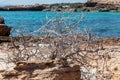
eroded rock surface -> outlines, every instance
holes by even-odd
[[[87,0],[90,2],[95,2],[99,3],[112,4],[120,4],[120,0]]]
[[[79,65],[67,65],[66,63],[66,66],[61,65],[61,61],[57,60],[59,61],[55,61],[51,60],[52,61],[42,61],[37,63],[33,62],[21,62],[17,63],[16,68],[15,66],[14,70],[10,71],[6,71],[1,75],[3,76],[2,80],[7,80],[5,79],[14,80],[79,80],[80,78],[80,69]]]

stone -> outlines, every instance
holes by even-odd
[[[89,7],[94,7],[98,4],[95,2],[88,2],[84,4],[84,6]]]
[[[33,62],[21,62],[17,63],[16,68],[15,66],[14,70],[5,72],[2,74],[2,78],[3,76],[2,80],[8,80],[6,79],[13,80],[80,80],[81,73],[80,72],[80,66],[78,65],[72,64],[68,66],[58,66],[58,65],[55,60],[51,60],[49,61]]]
[[[4,19],[3,17],[0,17],[0,24],[5,24]]]
[[[0,24],[0,36],[9,36],[10,35],[11,27],[8,26],[4,24]]]

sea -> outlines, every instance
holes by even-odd
[[[0,11],[0,16],[4,18],[5,20],[5,24],[12,27],[12,30],[13,32],[11,32],[13,36],[17,36],[17,33],[15,33],[14,30],[23,32],[23,33],[30,35],[29,33],[31,33],[35,31],[40,29],[41,27],[42,26],[46,24],[49,20],[57,18],[56,17],[56,16],[60,16],[62,18],[67,18],[74,19],[74,20],[70,20],[72,21],[76,20],[75,21],[75,22],[80,20],[81,19],[82,19],[81,23],[77,26],[82,30],[84,31],[87,30],[91,30],[91,31],[93,34],[93,36],[103,38],[120,38],[120,12],[49,12],[33,11]],[[69,23],[71,22],[67,22],[65,23]],[[37,33],[34,35],[38,35]]]

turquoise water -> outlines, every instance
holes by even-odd
[[[84,30],[85,29],[89,29],[93,31],[91,32],[93,32],[95,36],[100,37],[112,37],[117,38],[115,37],[119,38],[118,37],[120,38],[120,12],[87,12],[89,13],[85,12],[73,12],[71,17],[72,19],[73,17],[73,15],[78,15],[82,16],[84,15],[85,17],[82,22],[80,26],[79,27]],[[47,21],[46,18],[46,14],[48,19],[49,18],[53,17],[56,13],[54,12],[42,12],[26,11],[20,11],[22,12],[17,11],[15,12],[1,11],[0,14],[0,16],[4,17],[5,21],[6,24],[13,27],[14,28],[18,30],[26,30],[27,33],[36,30]],[[72,13],[63,13],[64,16],[68,15],[67,16],[71,14]],[[77,17],[78,21],[80,18],[81,17]],[[16,35],[14,32],[13,35]]]

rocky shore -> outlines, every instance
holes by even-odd
[[[16,64],[16,65],[9,62],[8,64],[6,61],[2,61],[2,59],[7,60],[8,56],[9,53],[9,55],[12,54],[14,52],[14,48],[12,46],[10,42],[4,42],[0,44],[0,79],[5,80],[7,79],[12,80],[18,80],[16,79],[23,80],[30,80],[30,79],[34,80],[38,79],[36,80],[77,80],[81,77],[82,78],[81,74],[82,70],[85,71],[86,71],[85,69],[80,69],[80,68],[79,65],[75,65],[79,63],[71,64],[65,63],[65,61],[61,61],[58,59],[53,60],[49,60],[43,61],[33,60],[29,62],[20,62]],[[96,52],[88,52],[88,54],[91,54],[91,58],[95,59],[97,60],[91,60],[89,61],[89,65],[90,65],[88,69],[90,71],[88,75],[87,73],[89,72],[86,72],[85,76],[86,76],[91,80],[101,80],[101,78],[107,80],[119,80],[120,78],[120,43],[120,39],[103,39],[99,42],[103,44],[103,49],[101,49]],[[33,46],[29,46],[29,48],[31,47]],[[99,70],[99,72],[96,71]],[[98,55],[93,55],[96,54]],[[81,70],[80,72],[79,69]],[[32,44],[34,44],[33,42]],[[102,74],[101,72],[102,70]],[[69,76],[70,75],[72,76]],[[90,76],[92,77],[89,77]]]
[[[104,12],[108,11],[115,12],[120,12],[120,5],[118,4],[105,3],[101,3],[88,1],[89,2],[83,3],[68,3],[56,4],[52,4],[48,5],[50,4],[46,4],[40,5],[41,4],[30,5],[26,5],[12,6],[8,6],[0,7],[0,11],[54,11],[69,12],[79,12],[83,11],[88,12],[92,11],[99,12]]]

